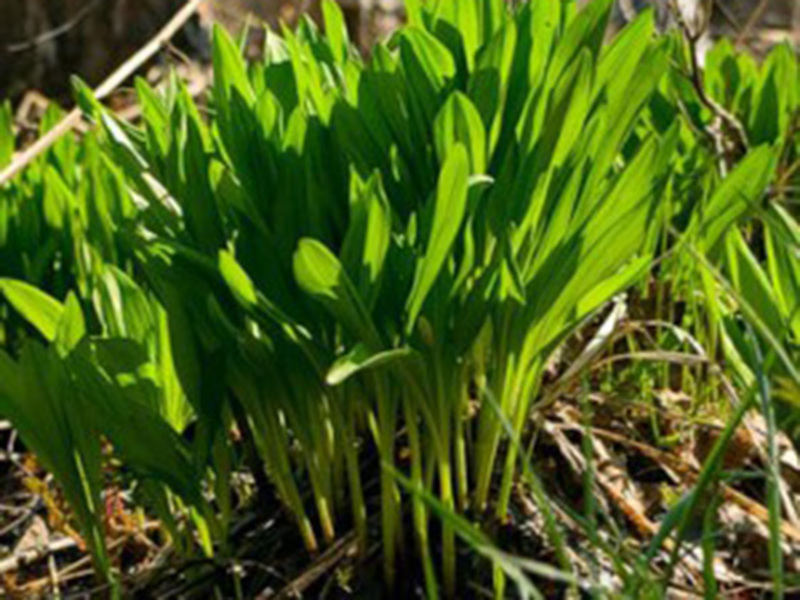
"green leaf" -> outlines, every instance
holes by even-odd
[[[785,332],[785,328],[788,323],[783,315],[777,298],[767,275],[761,267],[739,231],[735,228],[726,235],[726,254],[731,283],[747,303],[752,307],[757,308],[764,323],[771,331],[775,339],[782,339]]]
[[[326,384],[334,386],[340,385],[355,375],[364,372],[386,366],[405,359],[413,355],[413,351],[409,348],[401,348],[380,352],[373,352],[365,344],[357,344],[352,350],[337,360],[331,367],[326,376]]]
[[[11,419],[26,446],[55,478],[74,514],[81,534],[91,553],[96,572],[106,581],[114,581],[106,549],[102,523],[100,440],[88,416],[92,413],[80,404],[80,394],[63,362],[52,349],[46,349],[37,342],[31,342],[23,348],[19,361],[15,362],[0,351],[0,412]],[[7,281],[3,281],[3,288],[9,287]]]
[[[142,288],[128,275],[119,268],[109,265],[105,265],[94,296],[96,312],[103,326],[105,334],[111,336],[123,336],[144,343],[149,339],[155,326],[150,302]]]
[[[767,146],[761,146],[748,154],[718,187],[706,205],[696,212],[689,232],[698,236],[698,248],[713,254],[729,227],[748,211],[754,209],[765,192],[775,164],[775,151]]]
[[[58,324],[57,330],[54,339],[55,344],[60,348],[62,355],[66,355],[76,347],[86,335],[86,326],[82,309],[77,297],[74,293],[70,292],[65,301],[61,318]]]
[[[293,260],[293,267],[296,280],[302,289],[322,303],[336,318],[340,320],[345,329],[362,341],[375,348],[379,347],[380,343],[371,321],[370,317],[352,282],[336,256],[323,244],[316,240],[305,238],[300,241]]]
[[[466,149],[460,144],[456,144],[449,153],[439,178],[433,211],[433,222],[424,256],[418,261],[413,287],[407,302],[408,317],[406,330],[409,334],[413,329],[427,297],[446,261],[460,229],[466,212],[469,178],[469,160]]]
[[[64,312],[64,306],[58,301],[36,287],[21,281],[4,278],[0,280],[0,290],[14,309],[18,312],[49,341],[54,341]]]
[[[483,174],[487,168],[487,141],[483,123],[480,114],[467,96],[460,92],[456,91],[446,101],[434,123],[434,136],[437,154],[441,163],[446,162],[449,151],[460,144],[467,149],[470,161],[470,174]]]
[[[218,261],[220,272],[227,285],[236,298],[244,305],[252,308],[256,306],[258,302],[256,288],[244,270],[239,264],[230,252],[224,250],[219,252],[219,257]]]
[[[114,340],[103,340],[94,349],[87,347],[73,358],[71,365],[79,380],[81,389],[92,409],[92,416],[95,427],[110,439],[115,449],[129,467],[141,477],[154,479],[167,485],[185,501],[195,506],[203,506],[200,474],[196,472],[189,446],[161,416],[149,398],[153,392],[153,381],[142,374],[140,359],[135,352],[130,352],[122,346],[113,344]],[[113,364],[113,369],[110,373],[104,370],[104,365]]]
[[[5,100],[0,106],[0,170],[11,162],[15,148],[15,138],[13,126],[14,125],[12,108],[10,101]]]
[[[214,96],[216,101],[222,103],[224,111],[230,102],[230,98],[235,94],[239,96],[251,107],[255,102],[256,98],[247,74],[247,69],[239,47],[235,44],[224,27],[215,24],[213,34],[214,84]]]
[[[420,72],[432,89],[437,91],[444,88],[448,80],[456,75],[456,66],[452,55],[446,46],[425,30],[417,27],[407,27],[402,32],[401,36],[404,60],[414,59],[421,70]]]
[[[481,28],[482,12],[482,0],[461,0],[457,1],[440,1],[435,3],[432,13],[433,29],[440,38],[447,40],[452,49],[456,51],[455,44],[460,42],[468,70],[472,71],[475,55],[483,40]]]
[[[340,6],[333,0],[323,0],[322,4],[322,8],[326,34],[336,62],[340,65],[344,63],[348,53],[349,47],[349,42],[346,24]]]
[[[350,223],[341,249],[341,261],[351,275],[359,294],[369,308],[373,307],[380,289],[380,283],[384,273],[384,265],[391,240],[392,223],[389,203],[378,174],[373,175],[367,182],[362,182],[354,171],[351,175],[350,198]]]
[[[548,76],[554,82],[584,50],[588,51],[593,60],[597,58],[601,49],[613,3],[613,0],[593,0],[584,7],[572,21],[558,44]]]

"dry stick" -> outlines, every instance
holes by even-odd
[[[55,573],[58,582],[63,583],[73,580],[77,578],[76,572],[80,575],[91,575],[93,572],[92,568],[81,573],[77,570],[91,562],[91,556],[86,555],[60,570]],[[30,582],[21,587],[21,591],[33,594],[38,593],[52,583],[53,576],[51,574],[42,578]],[[77,546],[77,542],[73,542],[73,544],[63,548],[53,548],[53,544],[49,547],[38,550],[42,553],[31,560],[25,561],[20,567],[24,566],[42,558],[49,552],[48,558],[52,557],[57,551],[64,550]],[[108,544],[108,550],[113,551],[130,540],[130,536],[123,536],[115,539]],[[158,522],[150,522],[145,524],[145,530],[155,529],[159,527]],[[73,538],[64,538],[71,541]]]
[[[696,92],[701,103],[716,117],[717,127],[713,124],[705,127],[705,132],[711,140],[718,156],[720,173],[725,176],[733,166],[737,158],[736,154],[746,151],[749,146],[748,139],[744,128],[737,118],[710,97],[706,91],[699,59],[697,43],[705,30],[694,32],[686,21],[681,11],[674,0],[670,4],[674,17],[688,45],[690,57],[690,71],[688,77]],[[735,148],[728,148],[728,142],[735,144]]]
[[[142,47],[96,88],[95,94],[99,100],[110,94],[152,57],[180,30],[206,0],[189,0],[157,34],[146,45]],[[45,151],[80,122],[82,114],[80,109],[76,107],[52,129],[14,159],[10,165],[0,173],[0,189],[29,165],[33,160]]]
[[[714,5],[720,12],[723,17],[734,30],[738,34],[741,32],[742,28],[735,16],[731,11],[727,4],[726,5],[726,0],[715,0]]]
[[[40,548],[34,548],[30,550],[13,555],[0,561],[0,574],[18,570],[22,567],[54,553],[78,546],[77,542],[71,537],[67,537],[56,540],[47,545]]]
[[[5,50],[10,53],[18,53],[35,48],[61,36],[65,35],[78,25],[93,11],[100,6],[100,0],[94,0],[76,13],[72,18],[58,26],[37,36],[30,40],[8,45]]]
[[[658,525],[653,522],[633,503],[628,500],[623,493],[616,489],[611,481],[606,475],[595,471],[597,496],[602,489],[643,537],[653,537],[657,535]],[[564,457],[576,472],[582,473],[588,468],[582,453],[564,434],[564,430],[569,428],[546,420],[542,426],[555,442]],[[701,581],[698,569],[688,564],[683,567],[697,581]],[[674,548],[674,542],[670,539],[665,539],[662,544],[664,548],[670,551]]]
[[[769,3],[769,0],[760,0],[759,4],[756,7],[751,13],[745,24],[739,33],[736,40],[736,45],[739,46],[743,44],[749,36],[751,29],[758,23]]]
[[[697,471],[684,461],[670,454],[611,431],[592,427],[593,435],[634,449],[654,461],[668,468],[692,483],[697,480]],[[728,501],[738,506],[755,519],[766,522],[768,518],[768,511],[763,505],[726,484],[722,484],[720,488],[724,498]],[[800,529],[788,521],[783,521],[781,527],[783,534],[791,538],[796,542],[800,542]],[[554,428],[581,431],[580,427],[570,424],[555,424]]]
[[[274,597],[279,600],[296,597],[301,597],[304,592],[320,578],[357,549],[357,540],[354,533],[350,533],[338,541],[321,555],[309,569],[302,573],[299,577],[289,584]],[[258,597],[265,598],[265,594]]]

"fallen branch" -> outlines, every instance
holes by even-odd
[[[648,458],[673,471],[685,479],[690,484],[697,482],[698,472],[691,466],[677,457],[665,452],[611,431],[592,427],[591,431],[592,435],[635,449]],[[736,505],[747,513],[753,518],[765,524],[768,520],[768,511],[763,505],[726,484],[720,484],[720,490],[724,499]],[[782,533],[796,542],[800,542],[800,529],[788,521],[782,520],[781,525]],[[582,428],[576,425],[566,423],[553,425],[554,429],[571,430],[582,432]]]
[[[739,32],[735,42],[738,47],[746,43],[751,31],[759,22],[769,4],[769,0],[760,0],[749,16],[746,22]]]
[[[275,596],[277,600],[299,597],[320,578],[348,556],[356,552],[358,545],[358,540],[353,532],[338,541],[316,560],[313,565],[288,585]]]
[[[72,537],[65,537],[56,540],[46,545],[15,554],[0,561],[0,574],[18,570],[26,565],[37,561],[58,552],[77,547],[77,543]]]
[[[68,33],[81,23],[89,14],[99,7],[101,0],[93,0],[76,13],[72,18],[58,26],[37,36],[32,39],[6,46],[7,53],[18,53],[33,49]]]
[[[135,53],[96,88],[95,93],[98,99],[103,99],[114,91],[152,57],[160,51],[163,47],[188,21],[206,0],[189,0],[157,34],[144,46]],[[54,127],[23,152],[16,156],[8,166],[0,174],[0,187],[2,187],[23,170],[37,157],[44,152],[60,138],[67,133],[81,121],[82,114],[80,108],[75,108]]]

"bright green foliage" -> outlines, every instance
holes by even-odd
[[[80,393],[71,378],[67,367],[54,352],[43,347],[38,343],[27,344],[17,362],[0,353],[0,404],[3,414],[11,419],[22,437],[44,466],[57,479],[66,499],[75,513],[75,518],[92,557],[95,570],[103,577],[111,579],[111,567],[107,553],[102,525],[101,472],[100,439],[87,434],[83,412],[73,405]]]
[[[774,372],[782,397],[798,400],[797,343],[800,338],[798,226],[788,209],[763,203],[766,188],[797,179],[800,136],[785,134],[798,117],[798,86],[798,63],[787,49],[777,49],[760,69],[722,44],[710,54],[706,78],[709,93],[742,122],[750,144],[723,173],[703,129],[715,119],[680,71],[684,51],[677,37],[655,37],[652,15],[647,12],[604,46],[611,0],[595,0],[578,13],[571,2],[536,0],[513,8],[501,0],[409,1],[409,24],[362,58],[350,44],[339,8],[324,0],[325,37],[310,20],[267,36],[264,60],[249,65],[224,30],[214,30],[214,82],[206,120],[182,83],[174,79],[160,91],[137,81],[143,122],[133,127],[104,110],[84,85],[76,84],[79,103],[100,128],[81,143],[66,137],[0,196],[0,277],[0,289],[14,315],[2,321],[13,360],[1,354],[0,407],[65,488],[100,568],[108,572],[98,531],[98,435],[107,436],[176,540],[185,538],[178,517],[188,510],[207,553],[223,548],[230,509],[228,431],[236,424],[299,528],[310,552],[335,539],[339,523],[352,523],[365,549],[368,535],[360,452],[370,438],[381,459],[381,531],[387,583],[391,583],[402,542],[402,503],[412,506],[415,541],[429,595],[456,594],[456,536],[478,540],[486,554],[500,556],[452,512],[507,518],[512,487],[519,477],[519,448],[551,354],[616,295],[648,279],[653,261],[669,249],[659,274],[705,293],[700,320],[738,366],[739,381],[752,381],[756,372],[735,316],[758,322],[757,334],[783,352]],[[58,394],[45,394],[49,379],[28,382],[34,353],[65,383]],[[428,530],[430,506],[443,520],[439,571]],[[401,426],[411,454],[407,471],[398,478],[397,433]],[[52,416],[55,434],[40,441],[32,410]],[[763,253],[749,243],[754,218],[764,227]],[[55,348],[52,352],[31,341],[17,314]],[[716,302],[721,287],[731,292],[730,303]],[[182,435],[190,422],[196,426],[191,443]],[[551,522],[552,543],[561,544],[557,525]],[[0,141],[0,165],[11,153]],[[203,492],[213,482],[213,505]]]
[[[628,36],[602,51],[601,43],[610,3],[601,1],[574,17],[566,10],[545,22],[537,3],[511,11],[500,3],[442,3],[421,9],[422,20],[377,46],[367,64],[345,49],[336,9],[327,4],[325,21],[334,34],[323,40],[309,21],[271,41],[265,61],[248,69],[224,31],[215,31],[214,128],[200,121],[185,94],[143,92],[143,103],[156,106],[145,114],[144,137],[99,114],[112,155],[137,157],[122,163],[138,194],[153,197],[153,176],[167,192],[142,210],[155,244],[137,244],[154,289],[169,288],[169,304],[193,305],[195,356],[224,351],[235,364],[227,378],[246,416],[270,476],[297,517],[309,548],[318,545],[282,447],[292,436],[300,443],[324,538],[333,537],[339,476],[347,470],[354,520],[362,509],[353,425],[368,421],[383,461],[394,463],[395,434],[400,418],[415,431],[414,474],[434,473],[444,505],[485,507],[501,446],[502,427],[490,408],[477,418],[474,445],[465,420],[471,379],[480,374],[481,389],[498,397],[504,414],[521,433],[548,353],[586,318],[647,270],[660,198],[677,134],[643,138],[622,163],[615,162],[659,81],[653,74],[642,83],[635,73],[662,73],[667,65],[667,42],[652,40],[649,15],[636,24],[638,37]],[[399,490],[390,473],[382,481],[384,546],[388,577],[392,576],[394,550],[399,544]],[[516,470],[515,450],[507,451],[497,511],[503,517]],[[444,588],[454,589],[453,531],[444,526]],[[417,542],[427,544],[425,508],[417,505]],[[165,206],[172,206],[182,225],[157,218]],[[540,47],[536,29],[549,27],[553,43]],[[165,135],[159,122],[171,109],[173,126]],[[194,372],[202,389],[212,374]]]

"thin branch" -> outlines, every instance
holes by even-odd
[[[748,39],[750,32],[760,20],[769,3],[769,0],[760,0],[759,4],[756,7],[751,13],[738,35],[736,39],[736,45],[740,46]]]
[[[92,12],[100,5],[101,0],[94,0],[79,10],[72,18],[58,26],[39,35],[30,40],[7,45],[6,49],[8,53],[18,53],[35,48],[66,34],[78,25]]]
[[[39,548],[35,548],[22,552],[13,555],[0,561],[0,574],[18,570],[22,567],[54,553],[56,553],[79,546],[73,538],[66,537],[54,541],[49,544]]]
[[[357,540],[355,534],[351,533],[339,540],[322,555],[305,571],[299,577],[289,584],[274,597],[280,599],[299,597],[315,582],[357,549]]]
[[[715,0],[714,5],[719,11],[722,16],[725,20],[734,30],[738,34],[741,32],[742,28],[736,17],[724,0]]]
[[[143,65],[163,48],[164,44],[170,40],[189,20],[206,0],[189,0],[157,34],[146,45],[142,47],[96,88],[95,93],[98,99],[105,98],[139,69]],[[0,189],[22,171],[34,160],[51,146],[61,137],[70,131],[81,121],[82,115],[80,108],[75,108],[52,129],[24,151],[15,157],[11,164],[0,173]]]
[[[709,96],[706,90],[699,58],[697,44],[705,31],[693,31],[684,18],[682,13],[673,0],[671,7],[677,23],[688,45],[690,57],[690,69],[689,78],[701,103],[715,116],[715,122],[705,128],[715,147],[716,152],[719,158],[720,170],[723,176],[727,174],[741,155],[749,148],[748,138],[744,128],[737,118]]]

